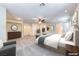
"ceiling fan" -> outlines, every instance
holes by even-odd
[[[37,17],[39,18],[32,18],[36,21],[34,22],[43,23],[47,23],[47,20],[46,22],[47,18]]]

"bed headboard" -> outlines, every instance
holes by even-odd
[[[73,40],[75,44],[75,45],[79,47],[79,30],[75,30],[74,33],[73,37],[74,35]]]

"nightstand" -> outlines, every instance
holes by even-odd
[[[79,47],[70,45],[66,45],[66,51],[65,49],[66,53],[65,55],[68,56],[79,56]]]

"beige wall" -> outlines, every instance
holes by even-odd
[[[27,23],[24,23],[24,36],[27,35],[33,35],[32,29],[32,25]]]
[[[79,39],[76,38],[79,38],[78,34],[79,35],[78,31],[79,33],[79,30],[74,29],[76,30],[75,33],[73,41],[77,47],[78,45],[79,47]],[[74,14],[76,13],[78,15],[75,15],[77,16],[73,15],[75,21],[76,20],[77,20],[77,24],[79,27],[79,4],[76,9]]]
[[[76,18],[77,16],[78,25],[79,27],[79,5],[78,5],[75,11],[75,13],[77,14]]]
[[[12,31],[11,27],[12,25],[16,25],[18,28],[17,32],[18,31],[22,31],[23,33],[23,23],[22,19],[18,20],[16,16],[12,14],[8,11],[6,11],[7,18],[6,16],[7,20],[7,27],[6,25],[7,29],[7,32],[11,32]]]
[[[18,31],[22,31],[22,24],[10,22],[7,22],[7,32],[12,32],[14,30],[11,29],[12,25],[16,25],[18,28],[17,32]]]
[[[24,36],[27,35],[33,35],[33,36],[37,34],[36,31],[38,29],[42,30],[43,27],[47,27],[49,25],[47,24],[43,24],[39,25],[38,23],[31,23],[33,24],[28,23],[24,23]],[[42,31],[41,30],[41,32],[42,32]]]
[[[32,25],[32,29],[33,35],[36,35],[36,30],[39,29],[39,25],[37,23],[33,23]]]
[[[16,30],[22,32],[22,37],[24,36],[23,32],[24,34],[23,26],[23,22],[20,20],[7,20],[7,24],[6,22],[7,25],[6,26],[7,32],[12,32],[13,30],[11,28],[12,25],[16,25],[18,28],[18,30]]]
[[[32,23],[23,23],[22,21],[12,20],[7,20],[7,32],[12,32],[11,26],[14,25],[15,25],[19,28],[18,29],[17,31],[21,31],[22,33],[22,37],[26,36],[27,35],[33,35],[33,36],[37,34],[36,31],[38,29],[40,29],[41,31],[40,30],[41,33],[39,34],[42,34],[42,27],[43,29],[45,27],[47,29],[46,27],[49,26],[48,24],[44,23],[41,24],[35,23],[30,24]],[[50,31],[46,31],[46,33],[48,32]]]
[[[47,29],[47,25],[48,26],[50,25],[46,23],[37,24],[39,23],[33,23],[32,26],[33,35],[34,35],[38,34],[36,32],[37,29],[40,29],[41,34],[40,32],[41,36],[42,34],[42,27],[43,29],[44,27],[46,32],[44,33],[46,33],[50,32],[45,29]]]
[[[12,31],[11,27],[14,23],[17,27],[18,25],[18,31],[21,31],[24,38],[25,35],[36,35],[36,30],[39,29],[40,26],[40,30],[42,30],[42,27],[47,27],[49,25],[47,24],[43,24],[43,23],[39,25],[38,23],[24,23],[21,21],[16,19],[16,17],[9,12],[7,12],[7,32],[11,32]],[[43,31],[41,31],[41,32],[42,32]]]
[[[57,24],[56,25],[56,32],[60,34],[64,33],[63,32],[63,27],[61,23]]]

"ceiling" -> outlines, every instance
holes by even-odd
[[[8,11],[10,11],[10,12],[18,17],[22,18],[25,22],[29,21],[33,22],[31,21],[34,21],[34,18],[42,17],[46,18],[47,21],[51,23],[59,21],[63,21],[61,22],[65,21],[70,20],[76,8],[77,4],[78,3],[45,3],[45,5],[44,6],[40,6],[40,3],[23,3],[25,4],[21,3],[23,4],[18,3],[20,4],[16,3],[14,4],[4,4]],[[67,20],[63,19],[66,17],[67,18],[68,16],[68,19]]]

